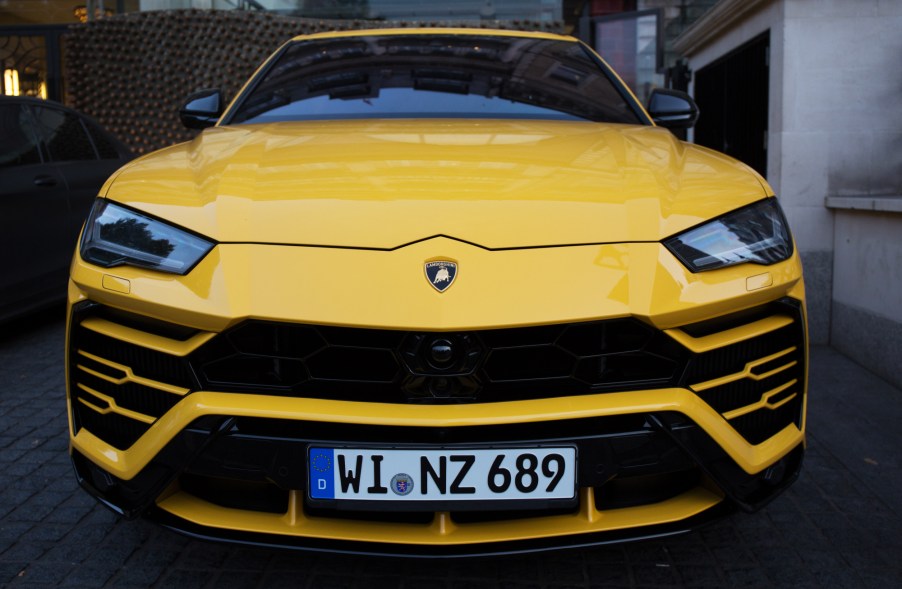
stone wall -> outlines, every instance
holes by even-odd
[[[384,27],[449,26],[468,26],[464,23],[441,22],[329,21],[295,18],[249,11],[216,11],[180,10],[133,13],[73,26],[65,42],[66,104],[93,117],[140,155],[191,138],[198,132],[185,129],[178,120],[178,108],[187,94],[205,88],[221,88],[229,99],[237,93],[243,83],[274,50],[293,36],[322,31]],[[562,24],[525,21],[500,22],[478,23],[480,28],[559,29]]]
[[[827,202],[835,214],[835,255],[832,312],[831,344],[839,350],[896,386],[902,389],[902,195],[878,197],[857,196],[843,197],[829,197]]]

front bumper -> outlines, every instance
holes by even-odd
[[[642,243],[493,252],[446,238],[435,238],[389,252],[253,245],[219,245],[186,277],[163,276],[128,267],[103,270],[75,260],[70,288],[67,376],[72,459],[81,484],[107,506],[129,517],[144,515],[187,534],[230,541],[321,550],[428,556],[502,553],[627,540],[682,532],[737,508],[754,510],[778,494],[798,475],[804,444],[807,365],[804,294],[798,257],[767,267],[744,265],[692,275],[659,244]],[[529,446],[552,443],[578,447],[578,500],[574,505],[512,510],[365,511],[314,506],[306,498],[306,449],[309,445],[423,448]],[[446,293],[437,293],[422,276],[408,272],[439,253],[459,261],[462,274]],[[446,365],[430,364],[424,353],[440,338],[461,352]]]
[[[104,504],[127,517],[147,516],[173,529],[199,537],[254,544],[346,552],[430,556],[505,553],[639,539],[683,532],[738,508],[754,511],[795,480],[803,455],[806,363],[803,307],[796,299],[784,298],[749,311],[667,332],[675,368],[645,382],[656,388],[607,390],[624,384],[602,382],[579,391],[562,379],[560,397],[530,398],[530,388],[505,388],[528,398],[482,403],[463,398],[424,403],[415,395],[411,404],[317,398],[316,379],[251,393],[245,378],[254,371],[230,371],[234,383],[220,383],[224,390],[204,390],[209,374],[221,375],[220,339],[229,335],[195,333],[88,302],[74,305],[70,323],[69,378],[73,429],[72,458],[80,483]],[[432,448],[548,445],[552,443],[578,446],[578,503],[573,507],[490,512],[438,511],[397,513],[317,507],[306,500],[306,449],[309,445]],[[228,362],[240,367],[242,357],[262,355],[241,337]],[[492,374],[477,371],[472,376],[491,391]],[[318,372],[308,349],[303,361],[308,371]],[[610,358],[636,351],[605,351],[599,355]],[[297,396],[295,388],[310,386],[310,396]],[[351,333],[340,333],[346,345]]]
[[[664,411],[520,424],[427,428],[403,426],[369,426],[280,419],[210,416],[197,419],[181,431],[131,480],[118,479],[73,449],[73,461],[81,485],[110,508],[131,518],[143,514],[170,528],[197,537],[258,545],[347,552],[415,556],[456,556],[521,552],[561,546],[582,546],[671,535],[684,532],[740,508],[751,511],[762,506],[795,480],[803,457],[800,443],[772,465],[750,476],[704,430],[680,413]],[[577,507],[544,511],[476,512],[416,512],[344,511],[312,507],[305,498],[305,450],[309,444],[394,444],[404,438],[412,447],[449,447],[461,442],[490,446],[498,441],[519,446],[574,442],[579,449],[579,501]],[[664,395],[679,399],[679,390]]]

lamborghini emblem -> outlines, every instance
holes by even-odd
[[[425,269],[426,277],[430,284],[439,292],[443,292],[449,288],[456,278],[458,268],[457,263],[445,260],[425,262]]]

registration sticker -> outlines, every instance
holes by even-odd
[[[309,452],[309,497],[315,500],[416,501],[548,500],[574,498],[576,490],[576,447],[534,447],[530,448],[454,449],[361,449],[310,447]]]

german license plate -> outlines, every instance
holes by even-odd
[[[428,502],[506,500],[504,501],[571,499],[576,495],[576,449],[572,447],[497,448],[489,449],[361,449],[310,447],[308,455],[309,475],[309,497],[314,500],[334,500]]]

